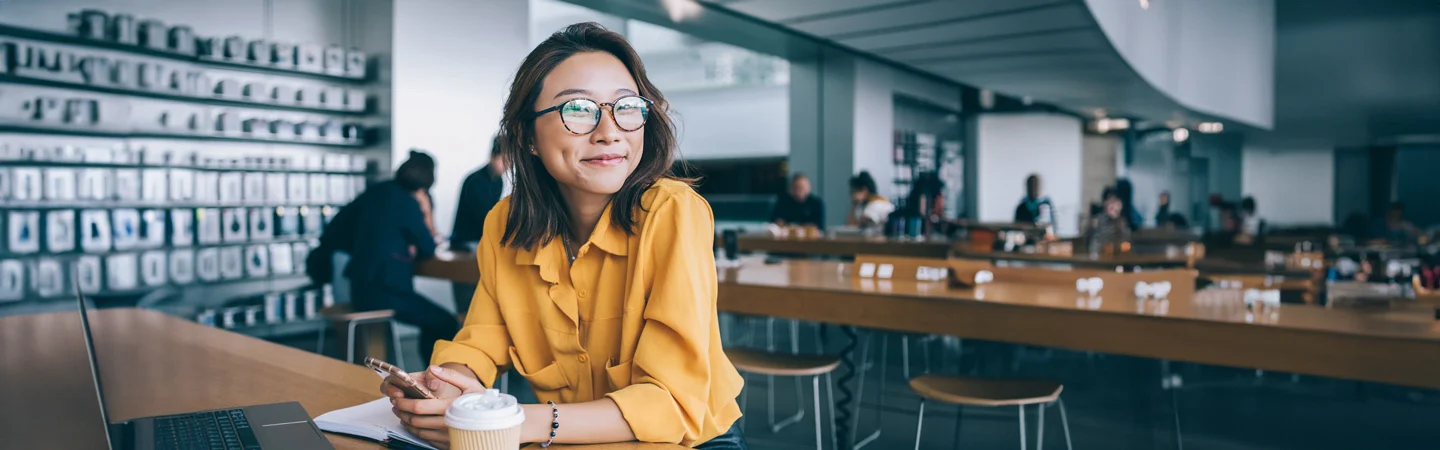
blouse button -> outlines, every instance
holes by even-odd
[[[587,294],[586,290],[582,289],[578,291],[577,294],[580,298],[585,298]]]
[[[588,358],[586,354],[581,354],[578,356],[578,360],[583,363],[588,362]]]

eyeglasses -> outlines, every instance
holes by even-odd
[[[609,103],[598,103],[593,100],[581,98],[572,99],[553,107],[535,112],[533,117],[537,118],[553,111],[558,111],[562,122],[569,132],[579,135],[592,133],[599,125],[602,113],[602,107],[609,106],[611,110],[611,117],[617,127],[626,132],[635,131],[643,127],[647,122],[651,101],[640,96],[626,96]]]

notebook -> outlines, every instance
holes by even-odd
[[[437,449],[404,429],[400,421],[391,411],[392,406],[387,398],[380,398],[373,401],[356,406],[329,412],[318,417],[314,421],[321,430],[364,438],[379,442],[400,441],[411,446],[432,450]]]

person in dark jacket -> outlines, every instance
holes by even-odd
[[[419,199],[434,183],[434,160],[424,152],[411,151],[409,159],[399,166],[394,179],[374,184],[345,208],[353,219],[353,242],[345,248],[351,255],[344,272],[351,285],[352,306],[358,311],[390,309],[395,311],[397,320],[420,328],[420,344],[422,360],[429,361],[436,340],[452,338],[459,329],[457,317],[414,290],[414,261],[432,257],[436,249],[436,241],[428,226]]]
[[[500,201],[504,188],[504,174],[508,168],[500,153],[498,135],[492,140],[490,161],[486,166],[469,174],[462,185],[450,239],[450,249],[457,251],[474,252],[478,243],[482,237],[485,220],[491,209]],[[451,283],[457,313],[463,314],[467,313],[476,286],[471,283]]]
[[[792,176],[788,192],[779,196],[775,205],[772,215],[771,222],[781,226],[814,226],[823,231],[825,227],[824,220],[824,204],[818,196],[813,195],[810,181],[806,175],[797,172]]]
[[[1041,195],[1041,184],[1039,174],[1032,174],[1026,178],[1026,195],[1015,209],[1013,221],[1017,223],[1033,224],[1038,222],[1055,223],[1053,206],[1048,198]]]

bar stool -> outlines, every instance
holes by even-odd
[[[811,377],[813,386],[816,445],[817,450],[823,449],[823,432],[821,416],[820,383],[821,375],[825,377],[828,394],[832,396],[831,413],[833,417],[833,385],[831,381],[831,373],[841,364],[841,358],[836,355],[799,355],[771,352],[749,349],[731,348],[724,351],[734,367],[743,373],[751,373],[770,376]],[[803,409],[784,424],[769,423],[772,432],[798,421],[803,415]],[[741,399],[742,417],[744,416],[746,395],[742,392]],[[774,390],[773,382],[769,389]]]
[[[316,353],[324,354],[325,338],[332,326],[337,329],[343,325],[346,331],[346,362],[356,363],[354,352],[357,329],[360,325],[377,324],[388,324],[394,356],[393,364],[403,368],[403,355],[398,334],[398,330],[394,316],[394,311],[389,309],[357,312],[353,310],[349,304],[337,304],[320,310],[319,314],[327,320],[327,325],[320,330]]]
[[[984,406],[989,407],[1018,406],[1018,412],[1021,449],[1027,449],[1025,406],[1035,404],[1038,409],[1037,449],[1043,448],[1045,408],[1058,404],[1068,450],[1073,450],[1065,408],[1060,396],[1064,386],[1059,383],[1042,380],[994,379],[926,374],[912,379],[909,384],[912,390],[921,397],[917,424],[915,449],[919,449],[926,400],[957,405],[957,417],[963,412],[963,406]]]

